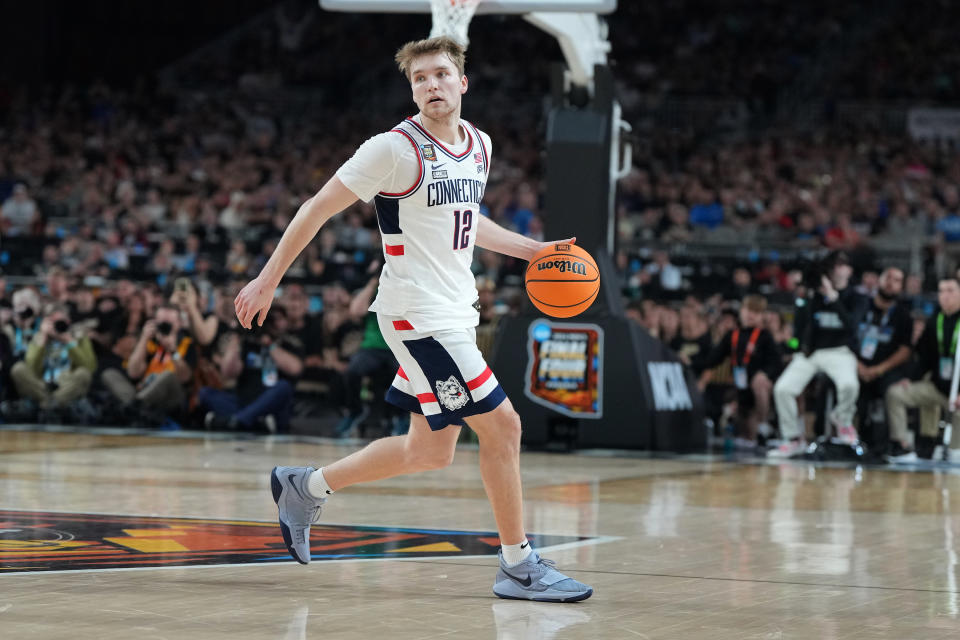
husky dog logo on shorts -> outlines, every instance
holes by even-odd
[[[469,401],[469,396],[461,384],[451,375],[447,380],[443,381],[437,380],[435,384],[438,402],[451,411],[457,410],[465,406]]]

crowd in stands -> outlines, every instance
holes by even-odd
[[[85,91],[66,91],[41,103],[14,103],[0,133],[0,323],[5,328],[0,341],[3,419],[130,424],[204,424],[211,428],[287,430],[296,389],[321,392],[327,405],[343,415],[338,432],[348,433],[370,409],[368,389],[385,387],[393,376],[382,339],[366,314],[380,264],[381,245],[373,206],[360,202],[334,219],[294,264],[265,327],[254,336],[238,333],[231,303],[240,287],[261,269],[296,210],[371,131],[370,125],[328,112],[340,135],[321,133],[317,123],[289,129],[275,119],[214,100],[185,104],[96,84]],[[543,237],[537,212],[537,184],[525,180],[527,150],[506,145],[498,155],[497,181],[487,192],[485,213],[532,236]],[[517,303],[523,264],[478,250],[476,269],[485,305],[484,322]],[[378,406],[374,427],[395,428],[389,408]]]
[[[960,95],[960,46],[953,35],[952,26],[960,16],[956,4],[946,0],[937,0],[913,5],[894,2],[895,10],[877,32],[847,61],[846,70],[830,89],[837,98],[890,101],[916,101],[927,103],[955,104]]]
[[[785,457],[802,454],[816,432],[850,445],[866,444],[873,459],[903,463],[931,456],[939,438],[938,428],[941,415],[947,415],[960,315],[960,284],[955,273],[940,278],[936,296],[922,296],[923,306],[904,293],[904,273],[894,266],[856,276],[844,253],[834,251],[819,262],[812,262],[788,282],[792,305],[775,308],[747,282],[741,291],[719,292],[708,297],[690,295],[674,301],[638,300],[628,304],[628,316],[672,349],[692,370],[707,402],[707,412],[716,434],[729,433],[728,444],[759,454],[766,445],[779,445],[767,455]],[[907,409],[920,408],[917,435],[908,428]],[[946,443],[952,462],[960,462],[960,437]],[[836,405],[824,416],[822,397],[829,387]],[[805,411],[821,411],[817,419],[805,420]]]
[[[332,220],[291,269],[266,326],[252,334],[238,332],[231,304],[237,291],[267,260],[292,215],[368,135],[389,127],[409,110],[408,95],[393,114],[356,104],[354,90],[330,92],[329,87],[404,86],[388,56],[370,54],[385,22],[363,16],[321,13],[288,2],[271,13],[274,19],[179,69],[178,81],[192,87],[229,85],[244,92],[165,92],[142,85],[121,89],[100,83],[12,97],[0,110],[0,401],[2,419],[157,425],[185,424],[220,429],[288,430],[299,397],[319,391],[338,416],[337,433],[352,433],[371,409],[381,429],[401,428],[371,390],[385,386],[394,365],[366,311],[379,267],[380,240],[373,208],[360,202]],[[956,267],[952,249],[960,239],[960,163],[954,150],[889,134],[822,130],[812,134],[770,136],[719,145],[662,148],[655,138],[637,146],[633,171],[620,184],[616,208],[621,288],[637,320],[697,368],[705,389],[731,382],[734,373],[700,363],[716,344],[727,344],[745,308],[769,331],[783,367],[789,359],[793,306],[803,267],[770,251],[723,265],[682,255],[682,247],[698,243],[750,247],[788,246],[795,251],[843,250],[857,269],[857,295],[875,295],[886,248],[916,247],[923,262],[906,267],[901,293],[912,320],[914,343],[937,304],[930,292]],[[797,73],[812,42],[850,33],[854,5],[818,2],[786,8],[768,2],[758,9],[693,1],[654,6],[623,2],[611,30],[619,80],[628,117],[640,117],[629,90],[705,95],[736,95],[765,102]],[[535,30],[479,28],[471,32],[471,103],[465,116],[492,134],[496,147],[483,212],[501,225],[543,240],[542,98],[548,93],[550,61],[560,56],[553,40]],[[478,249],[475,262],[485,325],[522,303],[522,263]],[[305,113],[263,99],[278,87],[322,87],[325,93]],[[772,412],[759,403],[741,435],[750,442],[769,433]],[[331,47],[357,53],[352,65],[320,64]],[[396,32],[421,32],[425,17],[402,16],[395,19]],[[623,27],[639,20],[661,38],[651,40]],[[523,74],[503,74],[502,69],[521,58],[529,64]],[[927,14],[898,26],[910,34]],[[771,392],[780,371],[763,369]],[[478,15],[478,25],[502,19]]]
[[[611,36],[616,43],[615,55],[624,62],[617,70],[630,76],[634,90],[661,95],[716,96],[740,96],[760,110],[772,109],[778,89],[788,85],[821,47],[846,37],[860,18],[864,2],[834,3],[820,0],[787,5],[774,1],[758,2],[679,0],[666,3],[620,3],[616,20],[611,22]]]

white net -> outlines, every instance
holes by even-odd
[[[469,24],[481,0],[431,0],[432,26],[430,37],[436,37],[445,35],[453,38],[465,47],[469,45],[468,30]]]

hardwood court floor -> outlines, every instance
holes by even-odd
[[[0,639],[25,639],[388,639],[733,638],[960,638],[960,592],[957,541],[960,537],[960,474],[815,467],[807,464],[743,465],[707,459],[656,459],[524,453],[523,460],[528,529],[533,533],[599,537],[544,553],[563,569],[595,587],[594,597],[580,604],[560,605],[499,600],[490,593],[496,563],[492,557],[450,556],[315,562],[306,568],[292,563],[93,571],[26,572],[11,566],[14,524],[3,524],[15,510],[161,516],[272,523],[276,519],[267,476],[272,465],[330,461],[358,446],[259,439],[231,440],[0,431],[0,510],[0,559]],[[329,503],[322,522],[353,525],[491,531],[492,519],[481,486],[475,449],[462,449],[449,469],[342,490]],[[274,525],[251,523],[261,535],[280,537]],[[156,529],[126,530],[129,536],[156,536]]]

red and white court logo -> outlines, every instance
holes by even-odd
[[[208,519],[0,510],[0,579],[7,573],[104,569],[241,564],[292,563],[276,522],[212,520]],[[311,551],[313,561],[352,559],[494,555],[500,543],[497,533],[389,527],[381,527],[320,524],[311,528]],[[591,537],[527,534],[540,548],[586,541]]]

